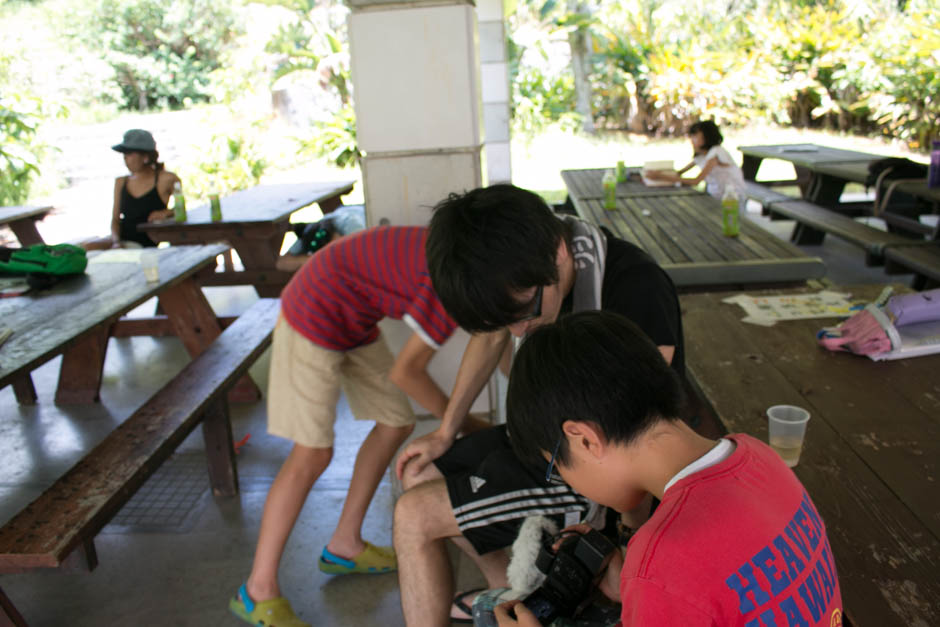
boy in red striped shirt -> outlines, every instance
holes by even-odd
[[[358,452],[347,497],[337,527],[319,559],[319,570],[331,574],[392,572],[397,566],[392,548],[377,547],[361,539],[361,526],[370,501],[394,453],[413,430],[415,417],[405,393],[440,419],[449,399],[427,373],[427,365],[436,350],[457,327],[434,294],[425,261],[425,227],[376,227],[345,236],[319,251],[300,269],[282,293],[282,312],[274,332],[268,399],[268,432],[293,440],[295,444],[268,492],[251,573],[229,608],[248,623],[292,627],[305,627],[280,592],[277,573],[286,542],[310,490],[331,460],[336,403],[342,386],[355,418],[377,422]],[[376,326],[385,317],[404,320],[414,332],[394,360]]]

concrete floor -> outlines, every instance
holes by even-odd
[[[0,584],[32,626],[231,626],[242,624],[228,613],[227,602],[248,573],[266,491],[289,448],[288,442],[266,435],[264,403],[231,407],[235,440],[252,435],[239,454],[240,496],[216,499],[207,488],[200,430],[196,431],[96,540],[100,565],[93,573],[38,573],[0,576]],[[189,357],[176,339],[131,338],[110,340],[100,404],[83,407],[58,407],[52,402],[60,361],[55,359],[33,372],[40,403],[31,407],[18,407],[10,387],[0,390],[0,521],[9,519],[180,370]],[[335,460],[313,490],[291,538],[281,572],[282,588],[302,618],[318,626],[402,626],[396,575],[330,577],[319,573],[314,564],[337,519],[358,446],[370,427],[353,421],[345,404],[341,403]],[[864,268],[861,251],[829,236],[823,246],[805,247],[806,252],[824,258],[832,284],[909,282],[910,276],[887,277],[881,268]],[[365,537],[381,545],[391,543],[391,514],[395,496],[392,481],[385,476],[365,523]],[[251,288],[213,288],[205,290],[218,314],[239,313],[256,299]],[[471,565],[456,557],[460,590],[482,581]],[[770,222],[753,214],[751,218],[782,237],[788,237],[792,222]],[[265,390],[269,355],[265,354],[250,371],[256,382]],[[147,316],[155,306],[149,302],[133,313]],[[432,429],[433,422],[419,424],[420,433]]]

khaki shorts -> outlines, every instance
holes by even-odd
[[[280,317],[273,333],[273,348],[268,387],[268,432],[311,448],[328,448],[333,446],[336,407],[341,389],[345,392],[355,419],[372,420],[387,426],[400,427],[415,424],[415,415],[405,394],[387,378],[395,360],[381,336],[373,343],[344,352],[325,349],[308,340]]]

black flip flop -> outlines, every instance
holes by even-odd
[[[449,619],[451,623],[466,624],[473,624],[472,613],[472,607],[467,605],[466,601],[467,597],[472,595],[474,597],[485,590],[485,588],[477,588],[458,593],[453,600],[453,605],[459,610],[467,614],[471,618],[456,618],[451,616]]]

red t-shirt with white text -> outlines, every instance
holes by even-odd
[[[799,480],[769,446],[747,435],[727,435],[737,445],[729,458],[682,479],[668,489],[652,518],[630,540],[621,576],[622,624],[627,627],[710,625],[750,627],[842,627],[842,601],[835,564],[823,522]]]

